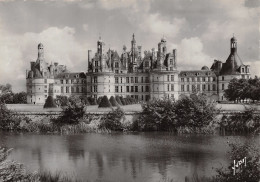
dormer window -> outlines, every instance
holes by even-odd
[[[245,71],[245,68],[242,68],[242,73],[246,72]]]
[[[77,73],[76,78],[79,78],[79,75]]]
[[[69,78],[69,74],[68,75],[67,73],[66,78]]]

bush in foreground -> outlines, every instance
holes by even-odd
[[[52,96],[48,96],[44,105],[44,108],[56,108],[57,106],[55,102],[54,101],[53,97]]]
[[[230,163],[227,169],[220,168],[216,170],[218,172],[217,173],[215,181],[220,182],[259,182],[260,180],[260,162],[259,164],[260,158],[260,153],[259,149],[255,146],[248,144],[250,143],[242,144],[236,143],[234,144],[230,144],[231,149],[230,156]],[[235,172],[234,176],[234,171],[232,167],[234,167],[234,159],[237,162],[245,158],[246,156],[246,167],[245,164],[241,164],[241,166],[236,168]]]
[[[108,96],[103,96],[101,101],[100,102],[99,106],[97,107],[102,108],[112,107],[111,103],[110,102],[107,97]]]
[[[26,171],[23,165],[18,163],[14,161],[8,161],[6,160],[11,151],[11,149],[8,150],[0,147],[0,181],[3,182],[21,181],[36,182],[40,182],[38,175],[36,173],[34,174],[26,173]]]
[[[119,97],[122,104],[122,105],[126,105],[125,99],[123,97]]]

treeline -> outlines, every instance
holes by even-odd
[[[27,96],[26,92],[13,93],[12,88],[13,87],[9,84],[5,84],[7,85],[0,85],[0,92],[1,90],[0,97],[0,101],[7,104],[23,104],[27,103]]]
[[[241,79],[233,78],[230,82],[227,89],[224,91],[224,95],[229,101],[240,102],[244,102],[253,101],[251,102],[259,101],[260,99],[260,79],[257,77],[248,79]]]

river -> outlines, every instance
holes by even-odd
[[[194,173],[203,176],[211,176],[216,174],[214,168],[227,165],[228,159],[227,153],[229,150],[228,142],[241,142],[239,143],[250,142],[256,144],[260,144],[260,136],[254,138],[247,136],[210,136],[188,135],[178,135],[167,133],[148,133],[124,134],[120,133],[110,134],[101,134],[91,133],[75,135],[34,134],[26,133],[21,134],[15,133],[2,133],[0,135],[0,145],[9,148],[14,148],[8,159],[14,160],[25,164],[26,168],[31,171],[50,171],[53,173],[59,172],[84,181],[99,181],[112,182],[117,181],[128,182],[132,181],[141,182],[155,182],[162,181],[166,179],[174,179],[174,181],[184,181],[185,177],[192,177]]]

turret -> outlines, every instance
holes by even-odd
[[[233,36],[230,41],[231,53],[232,54],[236,53],[237,51],[237,39]]]
[[[43,60],[44,58],[44,47],[42,43],[38,44],[38,58],[39,60]]]

